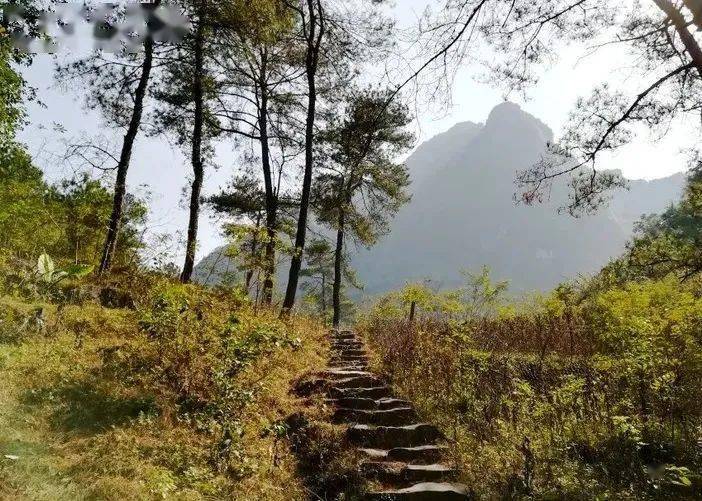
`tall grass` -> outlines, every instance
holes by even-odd
[[[132,297],[127,308],[102,307],[91,283],[86,294],[63,295],[62,291],[32,298],[33,291],[11,289],[12,295],[0,295],[0,499],[56,500],[61,499],[305,499],[307,490],[297,471],[297,462],[282,437],[272,432],[278,423],[307,405],[289,391],[293,380],[325,363],[325,329],[313,319],[294,316],[286,322],[279,321],[275,311],[255,310],[234,293],[180,285],[163,278],[130,276],[121,281],[116,277],[103,286],[129,293]],[[41,309],[41,325],[34,320]]]
[[[424,417],[438,423],[451,440],[455,459],[467,482],[486,498],[635,499],[661,498],[692,499],[702,495],[702,407],[698,404],[702,388],[702,335],[699,328],[702,308],[692,291],[683,291],[674,281],[630,284],[619,290],[609,290],[578,305],[563,304],[558,308],[518,308],[519,313],[464,318],[460,320],[433,311],[410,322],[385,306],[371,310],[363,322],[363,330],[373,351],[378,368],[389,374],[399,392],[416,403]]]

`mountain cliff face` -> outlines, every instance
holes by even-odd
[[[461,269],[476,269],[488,264],[496,278],[510,279],[512,291],[545,290],[566,279],[594,271],[622,252],[632,232],[633,224],[642,214],[659,212],[680,196],[685,176],[681,174],[654,181],[631,181],[629,190],[616,192],[612,203],[597,214],[576,219],[557,212],[567,197],[566,187],[560,181],[552,190],[550,200],[535,206],[516,205],[513,200],[515,174],[538,159],[553,136],[551,130],[542,122],[512,103],[503,103],[493,109],[485,124],[462,123],[420,145],[406,161],[413,180],[411,202],[401,210],[393,222],[391,232],[370,250],[361,249],[352,261],[369,295],[402,286],[406,282],[429,278],[436,286],[449,287],[459,285]],[[211,263],[218,260],[215,252],[202,261]]]

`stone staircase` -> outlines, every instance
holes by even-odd
[[[335,409],[332,420],[336,423],[345,423],[349,425],[348,434],[350,440],[364,457],[359,467],[361,474],[368,480],[382,487],[371,490],[365,498],[369,501],[447,501],[471,499],[468,488],[463,485],[451,482],[458,474],[453,468],[440,462],[447,448],[441,444],[443,436],[435,426],[420,421],[411,403],[402,399],[393,398],[391,388],[384,379],[368,371],[368,357],[360,341],[352,331],[332,331],[332,354],[328,369],[321,374],[327,394]]]

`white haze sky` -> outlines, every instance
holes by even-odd
[[[23,71],[30,86],[36,87],[44,107],[34,103],[29,106],[29,124],[20,135],[51,181],[72,175],[72,171],[56,159],[55,154],[62,152],[62,140],[83,135],[101,134],[115,139],[118,145],[123,132],[107,128],[99,114],[84,109],[82,95],[56,88],[53,79],[54,57],[44,54],[36,56],[33,66]],[[583,49],[563,47],[561,62],[544,72],[540,83],[530,90],[526,100],[514,94],[510,99],[551,127],[558,136],[577,98],[588,94],[595,85],[607,81],[635,92],[641,83],[629,75],[627,54],[622,49],[606,49],[582,60]],[[176,245],[184,233],[187,223],[187,211],[183,202],[183,190],[188,188],[187,179],[191,170],[186,156],[164,138],[147,138],[142,135],[137,140],[128,179],[130,190],[139,193],[150,193],[151,214],[149,228],[151,234],[161,233],[170,235],[174,240],[173,249],[180,264],[182,246]],[[655,142],[645,133],[639,134],[634,142],[616,154],[602,157],[600,167],[620,169],[626,177],[633,179],[655,179],[686,169],[686,157],[680,150],[694,145],[695,124],[676,124],[663,140]],[[423,109],[417,123],[419,142],[424,141],[462,121],[484,122],[493,107],[504,100],[501,92],[475,80],[482,73],[480,68],[469,66],[459,70],[454,86],[452,105],[447,111],[434,112],[430,109]],[[205,192],[210,194],[225,185],[236,167],[236,155],[229,144],[221,144],[217,150],[218,170],[210,169],[206,177]],[[218,222],[205,213],[200,219],[200,240],[198,260],[223,242]],[[427,5],[437,5],[436,0],[397,0],[393,10],[401,26],[412,26]],[[76,36],[74,46],[65,48],[58,55],[58,59],[70,59],[92,42]],[[53,123],[60,123],[66,130],[64,134],[56,133]]]

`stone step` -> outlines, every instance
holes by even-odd
[[[335,369],[348,370],[361,371],[365,371],[368,367],[364,365],[358,365],[354,364],[352,365],[337,365],[332,367]]]
[[[418,482],[428,482],[443,481],[453,479],[458,475],[455,469],[449,466],[442,464],[435,463],[433,464],[407,464],[402,470],[402,480],[413,483]]]
[[[351,354],[350,351],[359,350],[363,350],[363,346],[351,345],[349,346],[332,346],[331,349],[332,356],[339,356],[345,354]],[[361,353],[364,354],[366,353]]]
[[[383,398],[377,400],[378,409],[383,410],[388,410],[400,407],[413,407],[410,401],[394,398]]]
[[[350,409],[367,410],[378,410],[378,405],[376,400],[369,398],[346,397],[346,398],[333,399],[329,402],[339,407]]]
[[[330,357],[330,360],[349,358],[359,358],[368,361],[368,355],[364,352],[359,352],[359,350],[347,350],[343,351],[332,353]]]
[[[365,498],[368,501],[464,501],[474,499],[466,485],[461,484],[426,482],[417,484],[403,489],[374,492],[367,494]]]
[[[361,356],[366,357],[368,356],[364,350],[360,349],[345,349],[341,350],[337,350],[331,353],[331,357],[357,356]]]
[[[371,410],[344,408],[337,408],[332,418],[333,422],[338,423],[342,422],[388,426],[401,426],[416,423],[418,419],[415,411],[410,407],[404,407],[387,410]]]
[[[336,380],[345,379],[350,377],[369,376],[374,376],[373,374],[367,371],[336,368],[338,369],[329,369],[318,374],[320,375],[318,376],[332,380]]]
[[[431,445],[443,437],[435,426],[424,423],[417,424],[402,426],[379,426],[360,424],[349,427],[348,434],[352,442],[367,448],[390,449],[396,447],[411,447],[423,445]]]
[[[386,385],[377,386],[362,388],[338,388],[334,387],[330,388],[328,392],[331,397],[336,399],[341,398],[365,398],[376,399],[389,397],[391,393],[391,389]]]
[[[438,445],[424,445],[426,446],[406,447],[396,447],[388,450],[380,449],[358,449],[370,458],[375,460],[398,461],[402,461],[407,463],[420,464],[425,464],[437,462],[447,452],[447,447]]]
[[[405,400],[392,398],[385,398],[375,399],[369,398],[347,397],[349,398],[330,399],[329,404],[348,409],[363,410],[392,410],[402,408],[411,407],[411,403]]]
[[[336,355],[330,358],[330,362],[357,362],[368,363],[368,357],[361,355],[362,356],[356,355],[348,355],[342,354],[340,355]]]
[[[367,367],[369,363],[368,360],[364,358],[360,359],[357,357],[346,358],[342,357],[340,358],[331,360],[328,365],[332,368],[338,368],[344,365],[350,366],[351,365],[362,365]]]
[[[333,381],[333,387],[341,389],[353,388],[355,389],[379,386],[384,384],[384,381],[376,376],[372,375],[365,375],[361,376],[354,376]]]
[[[346,366],[361,365],[367,366],[368,364],[367,360],[343,360],[337,357],[330,360],[328,364],[328,368],[334,368],[334,369]]]
[[[357,339],[355,334],[351,332],[345,332],[341,333],[332,333],[331,336],[332,341],[340,341],[349,340],[356,341]]]
[[[337,356],[343,356],[347,357],[352,356],[358,356],[367,357],[367,354],[365,350],[361,349],[346,349],[340,352],[339,352]]]
[[[420,482],[427,482],[444,481],[455,477],[456,473],[455,469],[442,464],[410,465],[400,462],[368,461],[361,464],[359,468],[362,475],[368,478],[377,480],[383,483],[396,484],[410,484]]]
[[[352,341],[349,340],[345,341],[332,341],[331,348],[343,350],[345,348],[357,348],[355,349],[363,348],[363,343],[359,341]]]

